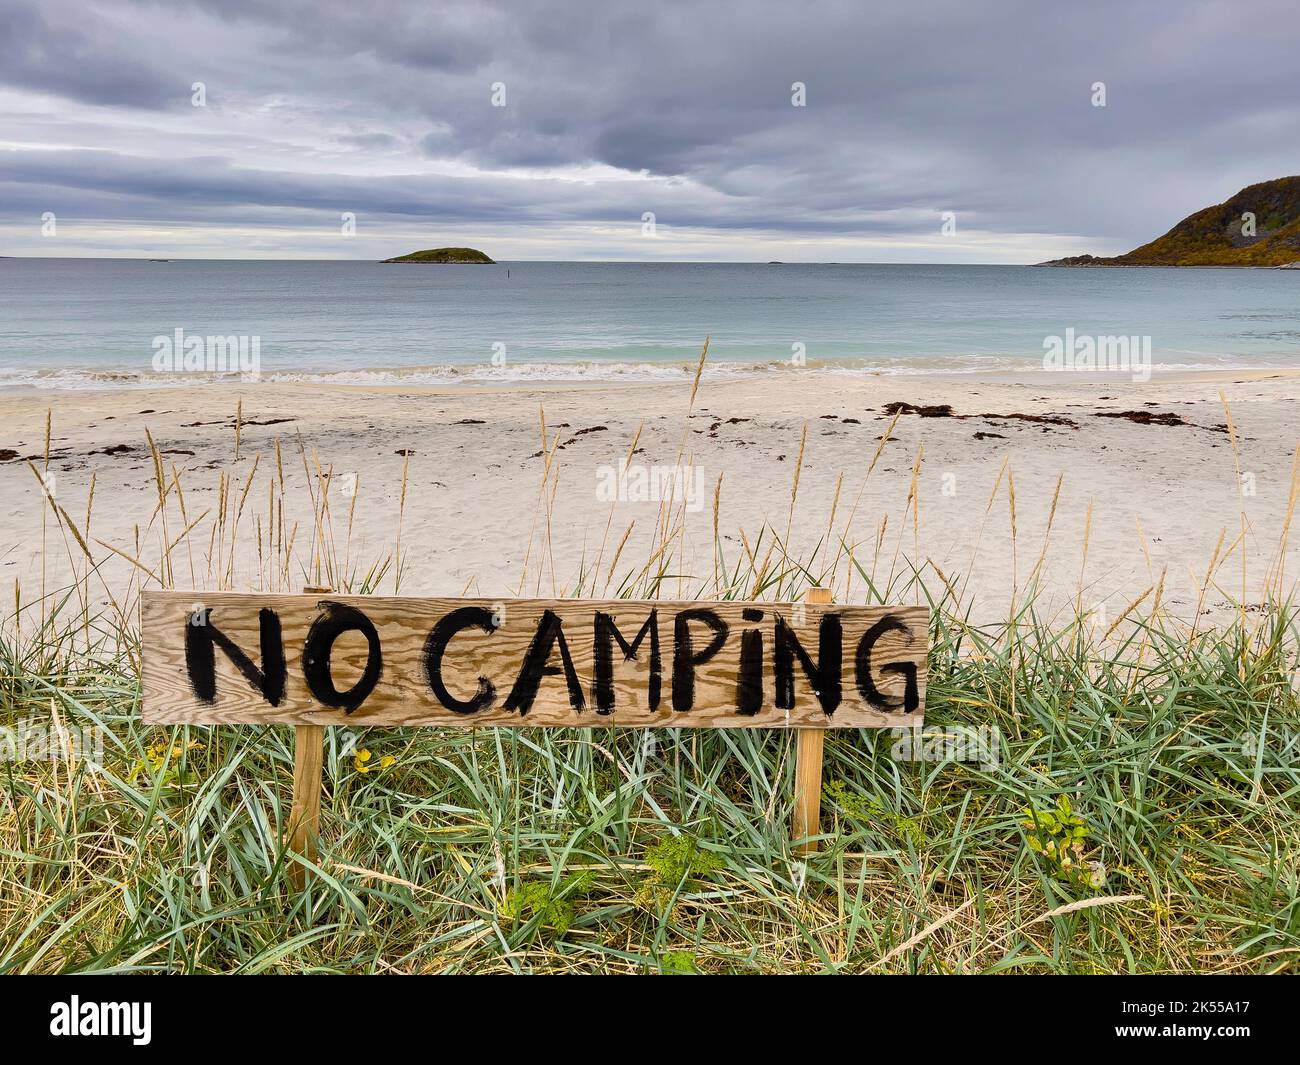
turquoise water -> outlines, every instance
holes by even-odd
[[[367,262],[1,259],[0,264],[0,387],[81,388],[156,383],[154,337],[174,334],[258,337],[261,375],[275,379],[419,382],[668,378],[686,375],[706,335],[711,336],[710,365],[717,374],[778,369],[802,348],[808,364],[846,373],[1014,370],[1041,367],[1044,339],[1072,328],[1079,334],[1150,336],[1156,367],[1300,366],[1300,270],[1073,270],[991,266],[676,264],[519,262],[487,266],[385,265]]]

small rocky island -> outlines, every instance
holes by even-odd
[[[413,252],[402,256],[386,259],[382,263],[423,263],[446,264],[494,264],[494,260],[476,249],[460,247],[444,247]]]

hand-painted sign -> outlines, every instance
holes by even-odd
[[[645,727],[915,727],[923,722],[929,611],[923,607],[876,608],[755,602],[400,598],[327,595],[197,594],[159,591],[143,595],[143,719],[149,723],[267,723],[379,725]]]

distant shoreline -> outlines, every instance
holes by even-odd
[[[599,266],[605,267],[748,266],[771,268],[842,267],[965,269],[969,268],[1012,269],[1056,268],[1060,269],[1221,270],[1248,271],[1300,270],[1300,265],[1177,264],[1072,263],[1053,260],[1023,263],[910,261],[906,262],[855,261],[682,260],[580,259],[502,259],[487,263],[438,263],[402,262],[369,258],[208,258],[200,257],[24,255],[0,256],[0,262],[56,262],[83,263],[94,262],[135,263],[161,265],[229,263],[234,264],[291,264],[422,265],[470,265],[516,267],[536,265]]]
[[[1096,262],[1090,263],[1077,263],[1061,261],[1048,261],[1030,264],[1035,268],[1129,270],[1159,270],[1163,269],[1180,270],[1222,270],[1247,271],[1252,270],[1265,271],[1288,270],[1300,270],[1300,264],[1266,265],[1240,264],[1151,264]]]

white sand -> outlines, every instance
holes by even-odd
[[[83,525],[91,474],[97,475],[90,538],[109,587],[123,588],[134,567],[92,541],[101,540],[134,555],[156,570],[161,538],[146,427],[182,476],[189,517],[216,506],[219,470],[228,470],[240,491],[256,456],[261,461],[243,518],[235,587],[273,583],[257,566],[256,519],[265,524],[276,437],[284,445],[289,520],[300,522],[296,552],[308,559],[312,516],[297,440],[335,472],[331,519],[342,558],[351,474],[360,482],[348,557],[361,572],[394,549],[405,448],[412,450],[403,533],[403,594],[518,594],[543,471],[539,409],[562,439],[547,548],[543,522],[534,541],[528,593],[564,590],[603,552],[600,586],[619,538],[635,522],[614,582],[645,560],[660,507],[653,501],[604,502],[597,488],[624,457],[643,419],[637,464],[671,467],[684,444],[706,487],[668,572],[712,576],[712,489],[722,474],[720,528],[729,565],[741,550],[740,529],[754,542],[766,521],[784,535],[801,430],[808,426],[790,554],[800,557],[825,536],[838,474],[845,475],[834,529],[839,537],[889,418],[880,408],[891,401],[952,405],[959,418],[903,416],[866,486],[850,532],[859,557],[882,585],[914,564],[941,568],[987,619],[1005,609],[1015,578],[1022,586],[1039,557],[1058,475],[1064,478],[1040,584],[1054,604],[1079,595],[1086,514],[1093,510],[1081,601],[1114,616],[1165,573],[1161,605],[1184,619],[1194,615],[1216,543],[1224,545],[1201,611],[1217,616],[1243,594],[1241,527],[1245,514],[1245,599],[1258,602],[1292,501],[1292,465],[1300,431],[1300,375],[1275,371],[1158,375],[1151,383],[1042,373],[1017,379],[968,376],[852,378],[808,370],[704,381],[688,420],[689,386],[663,384],[459,391],[340,388],[289,384],[210,385],[147,391],[11,393],[0,395],[0,447],[27,456],[42,452],[45,411],[52,408],[55,498],[78,525]],[[0,463],[0,579],[12,603],[12,580],[31,598],[41,588],[43,499],[22,458]],[[175,558],[177,586],[209,586],[210,525]],[[47,530],[46,587],[68,580],[64,538],[53,525]],[[1190,425],[1142,425],[1096,414],[1131,410],[1176,413]],[[1242,494],[1228,436],[1220,389],[1231,403],[1247,486]],[[984,412],[1064,416],[1078,427],[976,416]],[[1014,478],[1016,539],[1013,552],[1006,476],[989,504],[1005,462]],[[921,448],[918,533],[908,502],[914,464]],[[243,409],[241,458],[235,462],[233,416],[239,400]],[[691,594],[698,581],[667,582],[664,594]],[[183,526],[178,509],[167,517],[173,540]],[[842,595],[848,568],[840,562],[835,592]],[[861,602],[863,581],[855,576],[849,595]],[[301,583],[306,574],[295,565],[286,583]],[[1300,573],[1293,545],[1285,571]],[[133,449],[119,454],[94,453],[118,445]]]

